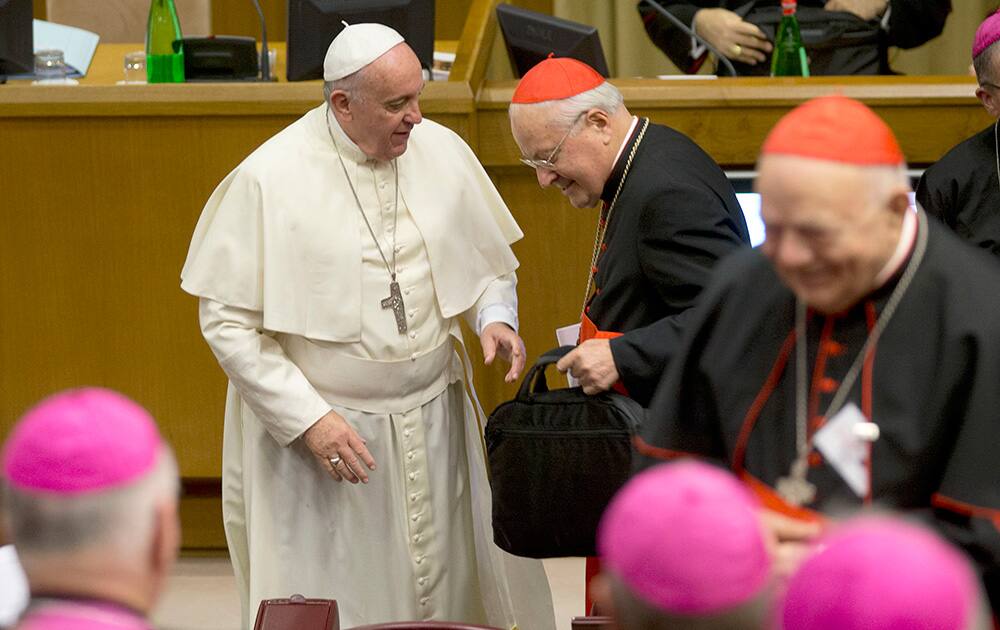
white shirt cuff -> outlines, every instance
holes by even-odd
[[[505,323],[517,332],[519,327],[518,322],[518,318],[516,310],[507,304],[501,303],[494,303],[485,306],[479,310],[476,323],[476,334],[480,335],[485,327],[492,323],[499,322]]]

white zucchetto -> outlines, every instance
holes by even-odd
[[[397,45],[404,42],[404,38],[395,30],[390,27],[376,23],[366,23],[347,25],[330,44],[324,60],[324,81],[334,81],[350,75],[371,63]]]

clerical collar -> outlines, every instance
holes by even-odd
[[[335,137],[337,145],[345,158],[349,159],[353,162],[363,164],[371,159],[354,143],[342,128],[333,112],[327,105],[324,109],[324,115],[329,122],[329,133]],[[328,144],[332,150],[337,150],[329,139],[326,129],[322,135],[327,136]]]
[[[636,140],[638,133],[638,128],[639,118],[633,115],[631,124],[620,147],[615,157],[614,164],[610,175],[601,194],[601,198],[605,203],[610,203],[618,187],[619,181],[623,175],[625,167],[625,160],[622,159],[626,152]]]
[[[912,209],[908,209],[904,215],[899,239],[896,248],[888,261],[875,277],[873,292],[881,288],[892,278],[898,274],[913,248],[917,234],[917,221],[915,213]]]

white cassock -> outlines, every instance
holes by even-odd
[[[342,627],[395,620],[438,619],[538,630],[554,628],[551,594],[540,562],[508,556],[492,543],[489,490],[478,409],[455,342],[461,340],[457,316],[465,316],[477,330],[495,320],[517,326],[515,260],[508,244],[523,236],[471,150],[451,131],[427,119],[413,129],[406,152],[397,159],[400,195],[396,219],[393,164],[368,160],[329,114],[331,129],[367,217],[390,263],[395,238],[397,279],[404,297],[407,333],[399,334],[393,313],[379,304],[389,293],[389,274],[349,187],[328,130],[326,107],[321,105],[260,146],[219,185],[202,212],[182,274],[182,289],[200,297],[202,332],[229,378],[223,449],[223,510],[228,543],[244,606],[244,625],[250,627],[261,599],[301,595],[338,599]],[[366,442],[377,466],[368,484],[335,483],[298,437],[332,408],[344,417]]]

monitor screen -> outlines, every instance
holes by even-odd
[[[499,4],[496,9],[497,17],[513,66],[518,77],[522,76],[535,65],[552,54],[558,57],[568,57],[576,59],[591,66],[604,77],[610,77],[597,28],[506,4]]]
[[[290,81],[321,79],[323,74],[323,63],[329,45],[344,27],[342,21],[350,24],[376,22],[392,27],[400,33],[416,54],[422,66],[429,71],[433,60],[435,13],[435,0],[288,0],[287,59],[286,77]]]
[[[32,0],[0,0],[0,76],[24,73],[29,73],[33,71],[33,5]]]

